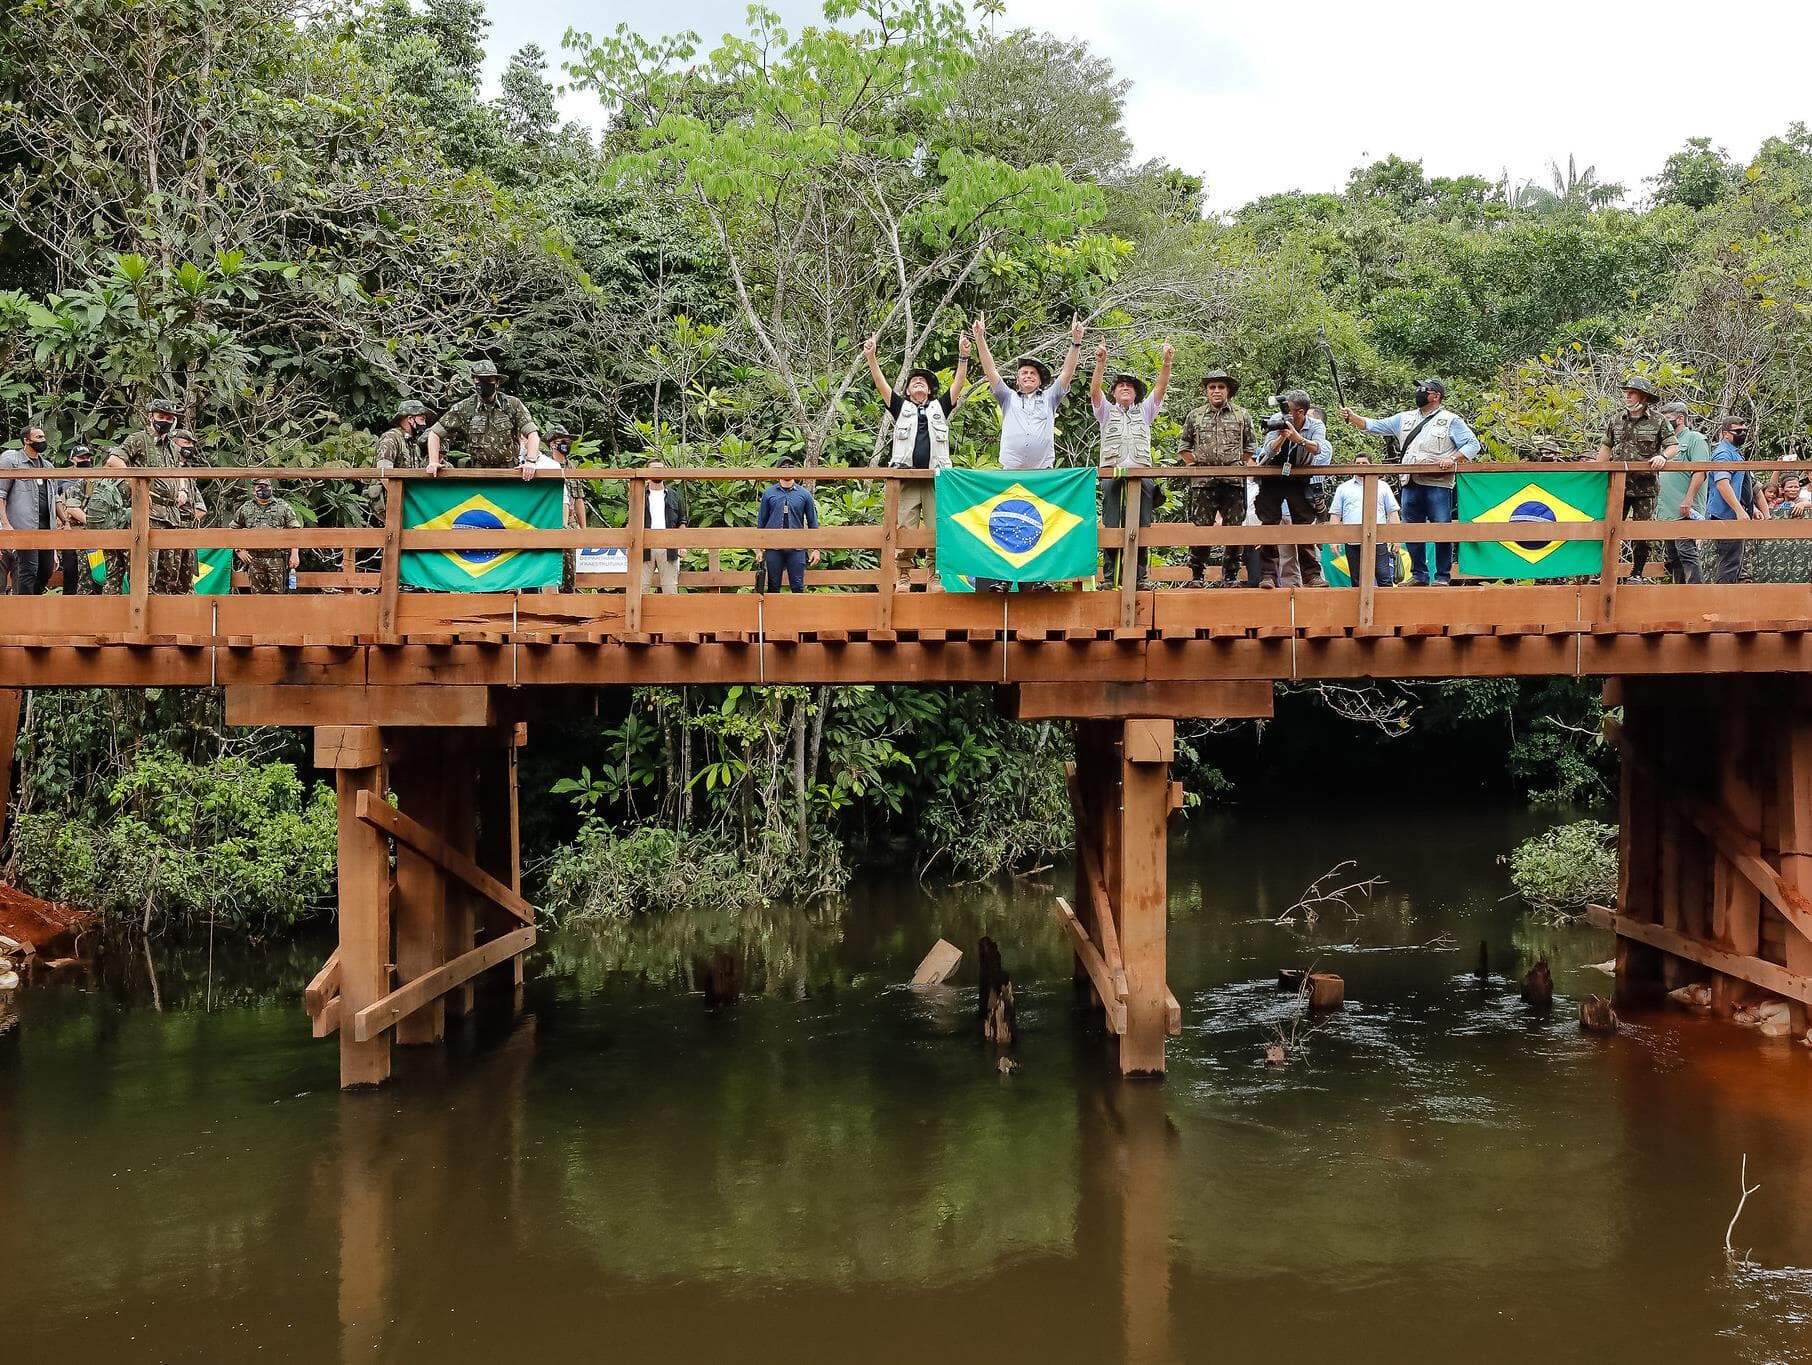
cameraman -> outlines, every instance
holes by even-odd
[[[1460,460],[1470,460],[1480,454],[1480,443],[1461,417],[1444,409],[1445,385],[1438,377],[1419,380],[1415,394],[1417,408],[1381,420],[1367,419],[1348,407],[1339,414],[1354,427],[1371,434],[1390,436],[1399,442],[1402,463],[1419,467],[1407,476],[1402,492],[1401,511],[1403,523],[1453,523],[1456,509],[1455,470]],[[1436,545],[1433,585],[1450,585],[1456,546],[1452,541]],[[1430,585],[1426,542],[1409,544],[1412,586]]]
[[[1262,525],[1280,525],[1286,508],[1294,526],[1310,526],[1319,519],[1310,476],[1296,472],[1331,462],[1332,448],[1323,422],[1311,416],[1309,395],[1302,390],[1292,390],[1278,398],[1281,412],[1265,421],[1267,435],[1259,450],[1259,465],[1288,468],[1287,474],[1259,479],[1255,501],[1255,513]],[[1296,546],[1287,546],[1280,569],[1278,544],[1260,545],[1260,587],[1303,587],[1302,558]],[[1317,566],[1308,586],[1324,586]]]

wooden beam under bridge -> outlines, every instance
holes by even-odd
[[[1010,684],[996,689],[997,708],[1008,718],[1023,720],[1071,718],[1086,719],[1116,719],[1270,718],[1274,714],[1273,685],[1265,680],[1207,682],[1174,680],[1125,682],[1080,680],[1059,682]]]

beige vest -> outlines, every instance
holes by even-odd
[[[929,428],[930,468],[951,468],[949,449],[949,419],[935,395],[922,409],[902,395],[902,407],[893,429],[890,463],[891,467],[912,468],[917,425],[921,412]]]
[[[1453,415],[1442,407],[1422,427],[1413,444],[1403,449],[1401,459],[1405,465],[1426,465],[1456,453],[1457,447],[1451,436],[1450,427],[1454,419]],[[1453,487],[1455,481],[1453,471],[1436,471],[1411,473],[1410,481],[1428,486]],[[1400,428],[1406,439],[1424,420],[1424,416],[1418,409],[1401,414]]]
[[[1109,406],[1107,418],[1101,426],[1100,467],[1149,467],[1151,463],[1151,436],[1150,425],[1145,418],[1143,401],[1127,409],[1115,404]]]

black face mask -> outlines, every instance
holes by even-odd
[[[488,399],[495,396],[500,390],[500,381],[492,379],[483,379],[476,382],[476,389],[480,397]]]
[[[1424,385],[1418,385],[1415,393],[1417,408],[1425,407],[1434,397],[1440,394],[1440,390]]]
[[[260,489],[255,491],[255,496],[256,500],[262,503],[271,501],[274,495],[271,489]]]
[[[35,453],[40,454],[47,448],[47,440],[29,440],[25,443],[27,448]]]
[[[567,455],[570,451],[570,443],[560,440],[552,443],[551,448],[558,453],[562,455]]]
[[[1730,444],[1740,449],[1746,442],[1748,435],[1747,430],[1734,430],[1727,433],[1727,438]]]
[[[163,417],[154,417],[151,421],[151,427],[159,436],[166,435],[175,428],[174,419]]]

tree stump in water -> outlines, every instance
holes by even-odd
[[[992,939],[984,936],[978,943],[978,958],[980,973],[978,1000],[984,1038],[1000,1047],[1011,1046],[1015,1037],[1016,1016],[1010,979],[1004,967],[999,949]]]
[[[1593,994],[1581,1000],[1579,1014],[1581,1030],[1602,1033],[1616,1033],[1618,1026],[1618,1018],[1610,1001]]]
[[[735,1004],[739,996],[739,964],[734,954],[725,949],[718,949],[709,958],[701,957],[694,960],[693,970],[695,987],[703,992],[708,1010],[713,1010]]]
[[[1551,1009],[1553,1000],[1553,983],[1549,965],[1544,958],[1539,960],[1524,977],[1520,992],[1522,1000],[1540,1010]]]
[[[1477,964],[1475,971],[1476,980],[1481,984],[1487,983],[1489,976],[1489,964],[1488,949],[1486,941],[1480,940]]]

